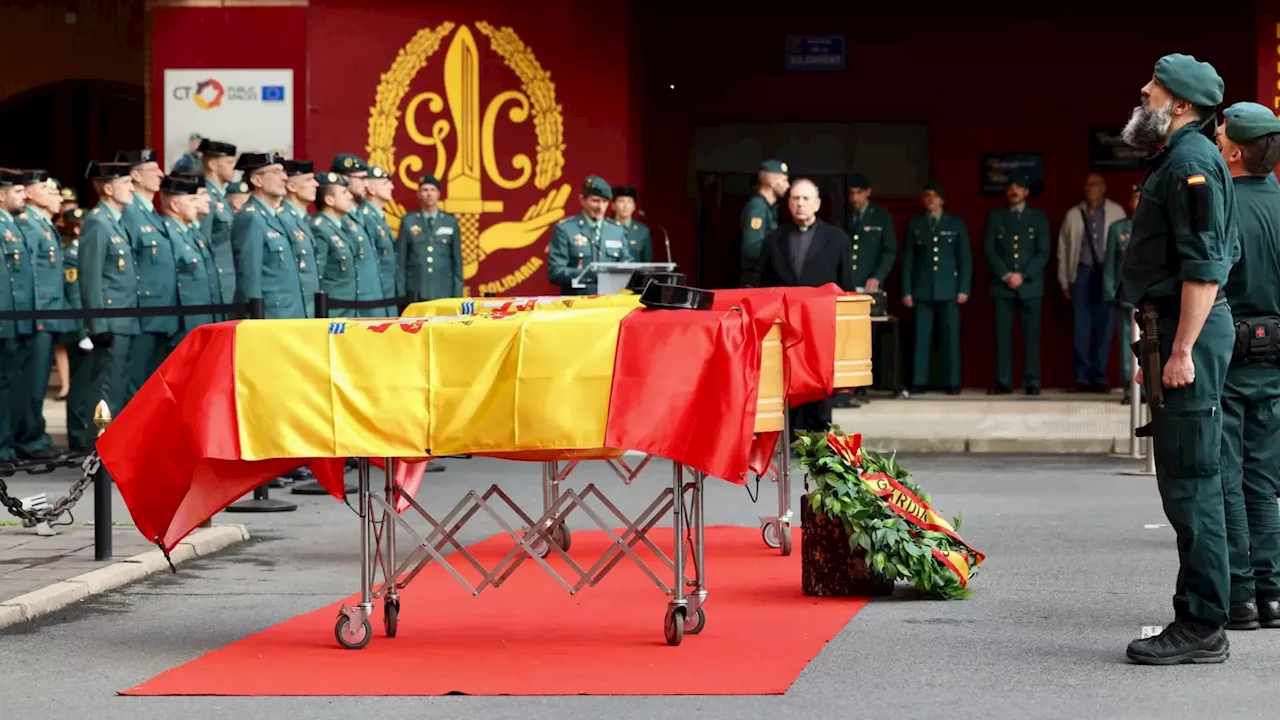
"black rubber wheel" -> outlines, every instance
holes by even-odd
[[[785,528],[781,535],[781,541],[780,550],[782,556],[788,556],[792,554],[793,541],[792,534],[789,526],[782,526]]]
[[[684,607],[672,607],[668,609],[664,618],[664,634],[666,641],[669,646],[679,646],[682,642],[685,631],[685,613],[686,611]]]
[[[398,626],[399,602],[386,602],[384,606],[383,621],[385,634],[389,638],[395,638],[397,634]]]
[[[559,547],[567,553],[572,547],[572,536],[569,527],[563,522],[557,526],[552,534],[554,540]]]
[[[773,522],[768,522],[762,526],[762,539],[765,545],[770,548],[775,549],[780,548],[780,542],[777,530],[777,524]]]
[[[699,607],[693,616],[685,621],[684,633],[691,635],[695,635],[699,634],[705,629],[706,623],[706,614],[704,608]]]
[[[353,650],[362,649],[368,645],[372,637],[372,629],[371,624],[367,618],[363,620],[359,627],[352,628],[350,616],[343,614],[338,619],[335,628],[335,639],[344,649]]]

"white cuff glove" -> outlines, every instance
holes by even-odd
[[[94,346],[91,340],[87,336],[79,341],[78,346],[81,350],[88,352],[93,350]]]

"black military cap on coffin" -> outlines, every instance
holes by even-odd
[[[681,273],[662,271],[639,270],[634,272],[627,284],[626,289],[640,295],[651,281],[671,285],[682,285],[686,280],[685,275]]]
[[[674,285],[650,282],[641,295],[640,302],[644,307],[652,309],[678,309],[709,310],[712,306],[715,296],[714,292],[694,288],[681,285]]]

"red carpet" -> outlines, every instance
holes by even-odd
[[[505,584],[474,597],[438,566],[424,571],[402,595],[398,637],[387,638],[382,629],[380,604],[373,618],[374,638],[364,650],[341,650],[332,635],[339,604],[296,617],[157,676],[123,695],[315,696],[536,695],[747,695],[784,693],[809,661],[866,604],[866,599],[814,599],[800,595],[799,529],[795,531],[795,555],[786,558],[763,546],[758,528],[708,528],[707,533],[708,616],[705,630],[677,647],[666,646],[661,628],[666,598],[628,558],[597,586],[571,597],[540,567],[528,560]],[[588,568],[608,544],[604,532],[575,532],[571,554]],[[493,538],[471,548],[489,568],[509,547],[510,539]],[[654,540],[669,553],[670,530],[654,531]],[[359,576],[352,558],[352,582]]]

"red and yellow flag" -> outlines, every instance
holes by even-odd
[[[98,442],[98,449],[142,534],[168,549],[217,512],[266,481],[306,464],[336,497],[344,494],[340,472],[327,472],[347,457],[406,458],[467,454],[533,460],[639,451],[666,458],[732,482],[744,482],[751,463],[763,335],[781,321],[789,346],[799,344],[806,326],[808,343],[834,349],[834,285],[826,289],[805,289],[789,302],[782,292],[719,296],[715,310],[699,311],[600,307],[571,312],[525,312],[404,319],[243,321],[205,326],[190,334],[146,383]],[[802,317],[805,299],[825,293],[831,320]]]

